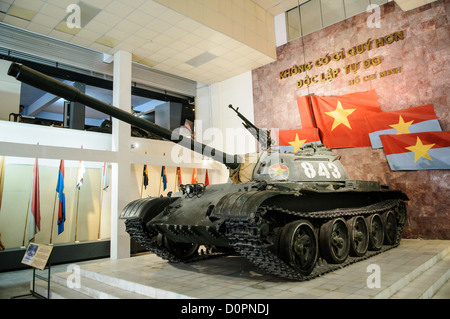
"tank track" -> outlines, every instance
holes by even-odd
[[[231,219],[226,221],[227,231],[226,235],[235,251],[246,258],[252,263],[269,274],[291,280],[306,281],[366,259],[398,246],[400,242],[405,222],[406,216],[400,216],[399,212],[400,205],[404,205],[403,201],[399,200],[390,200],[377,203],[372,205],[359,208],[345,209],[338,209],[330,211],[323,211],[308,213],[301,213],[287,210],[272,206],[262,206],[257,210],[262,217],[267,211],[275,211],[308,220],[319,219],[327,220],[339,217],[351,217],[359,215],[365,216],[376,213],[380,213],[393,208],[399,208],[395,210],[398,223],[398,228],[397,237],[393,245],[383,245],[381,249],[377,251],[368,251],[363,257],[353,257],[349,256],[344,263],[338,264],[328,264],[325,260],[321,260],[320,255],[316,266],[309,276],[303,276],[266,248],[260,236],[259,229],[254,221],[243,219]]]
[[[166,248],[153,239],[158,235],[156,232],[151,232],[144,227],[144,221],[140,218],[130,218],[125,221],[126,230],[129,235],[132,238],[142,246],[159,257],[173,263],[189,263],[211,258],[216,257],[223,256],[227,254],[223,252],[211,252],[209,249],[196,256],[192,256],[191,258],[187,259],[181,259],[173,254]]]

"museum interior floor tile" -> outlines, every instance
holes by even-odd
[[[66,287],[73,286],[75,271],[66,265],[52,266],[51,298],[79,299],[83,298],[158,299],[177,299],[182,298],[205,299],[397,299],[413,299],[426,298],[450,299],[450,241],[434,240],[403,239],[399,247],[311,280],[302,282],[288,280],[275,277],[266,274],[240,256],[230,256],[213,258],[186,264],[169,263],[153,254],[145,254],[125,259],[115,260],[105,259],[76,263],[80,272],[80,285],[71,290]],[[0,298],[8,298],[29,292],[32,270],[23,270],[4,273],[0,273]],[[46,283],[40,282],[35,289],[46,296]]]

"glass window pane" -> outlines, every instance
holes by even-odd
[[[354,16],[367,10],[367,8],[369,5],[369,0],[344,0],[345,4],[345,8],[346,18]]]
[[[344,11],[343,2],[342,0],[321,0],[322,18],[323,23],[323,27],[324,27],[328,26],[345,19]]]
[[[299,12],[298,7],[287,12],[287,23],[288,37],[288,41],[298,38],[301,34],[300,31],[300,27]]]
[[[319,0],[312,0],[309,2],[304,4],[300,7],[301,15],[301,27],[304,35],[311,33],[318,30],[322,27],[321,23],[321,19],[320,4]]]

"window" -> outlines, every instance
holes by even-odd
[[[371,4],[381,5],[393,0],[310,0],[286,12],[287,34],[288,41],[290,41],[336,23],[345,19],[366,11],[368,6]]]
[[[340,21],[344,20],[345,18],[344,2],[341,0],[321,0],[322,19],[323,23],[323,27],[325,27],[333,24]]]
[[[301,18],[301,27],[304,35],[308,34],[321,29],[322,27],[322,21],[320,5],[320,0],[312,0],[300,6]]]
[[[301,36],[299,10],[297,6],[296,8],[292,9],[287,12],[287,25],[288,39],[291,40],[295,39]]]
[[[344,0],[345,6],[345,11],[346,17],[351,17],[360,13],[366,10],[369,5],[369,0]]]

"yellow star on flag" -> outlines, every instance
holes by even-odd
[[[332,132],[338,125],[342,124],[346,126],[351,129],[352,129],[348,120],[347,117],[355,111],[357,109],[344,109],[342,106],[340,101],[338,101],[335,111],[330,112],[326,112],[324,113],[334,118],[334,121],[332,127]]]
[[[299,139],[298,134],[296,134],[295,141],[290,142],[288,143],[294,147],[294,153],[295,153],[301,149],[303,145],[306,141],[306,139],[302,140]]]
[[[397,130],[397,133],[395,134],[399,135],[404,133],[408,134],[410,133],[409,128],[409,126],[415,121],[413,120],[405,123],[404,120],[400,114],[398,124],[388,125],[391,127]]]
[[[432,148],[435,144],[436,143],[432,144],[424,145],[422,142],[418,136],[417,138],[416,145],[407,147],[404,148],[412,152],[414,152],[415,156],[415,162],[414,160],[415,164],[420,157],[428,158],[427,159],[431,161],[433,161],[432,160],[428,153],[428,150]]]

